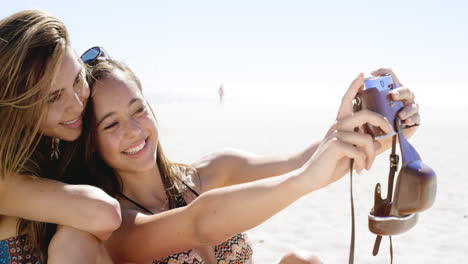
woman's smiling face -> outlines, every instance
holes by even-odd
[[[96,122],[95,134],[97,146],[97,150],[105,162],[117,172],[145,172],[152,169],[156,166],[156,155],[158,138],[158,134],[155,120],[137,84],[126,74],[119,70],[115,70],[108,78],[96,81],[93,87],[93,93],[94,115]]]
[[[68,141],[74,141],[81,135],[82,129],[82,114],[90,93],[89,87],[85,79],[85,70],[83,64],[70,47],[66,47],[56,77],[53,81],[52,86],[48,93],[47,104],[48,102],[47,113],[40,125],[40,130],[44,135],[57,138]]]

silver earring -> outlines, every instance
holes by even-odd
[[[55,159],[57,160],[59,159],[60,151],[59,149],[60,139],[56,138],[53,138],[52,141],[51,150],[51,154],[50,158],[51,160]]]

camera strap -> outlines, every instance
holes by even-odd
[[[388,182],[387,195],[386,199],[382,201],[382,204],[375,204],[381,200],[375,197],[374,206],[373,210],[380,210],[384,209],[383,214],[387,216],[390,214],[395,176],[398,169],[399,157],[396,153],[396,141],[397,137],[395,134],[392,138],[392,145],[390,157],[390,169],[388,177]],[[352,224],[351,237],[350,250],[348,262],[350,264],[354,264],[355,238],[355,215],[354,210],[353,187],[353,175],[354,159],[350,159],[350,200],[351,208]],[[382,237],[383,236],[377,236],[374,245],[372,253],[375,257],[378,253]],[[392,239],[389,235],[390,245],[390,256],[391,264],[393,263],[393,250]],[[376,188],[380,194],[380,184],[378,182]]]

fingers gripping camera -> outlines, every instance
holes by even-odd
[[[397,88],[390,75],[386,75],[384,76],[372,77],[366,78],[364,82],[365,88],[364,90],[359,91],[354,101],[354,111],[356,112],[363,109],[367,109],[378,113],[386,117],[394,129],[394,133],[387,135],[381,129],[368,124],[364,127],[364,131],[374,137],[374,139],[378,139],[389,136],[395,135],[397,130],[396,126],[397,124],[396,120],[398,112],[402,109],[404,105],[401,101],[393,101],[390,92],[393,89]]]

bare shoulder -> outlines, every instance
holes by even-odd
[[[236,168],[244,165],[249,162],[249,160],[255,157],[254,155],[234,149],[224,149],[204,156],[199,160],[193,163],[192,165],[198,173],[199,179],[193,178],[195,185],[197,185],[196,181],[198,180],[201,187],[201,192],[203,192],[224,186],[226,181]]]

